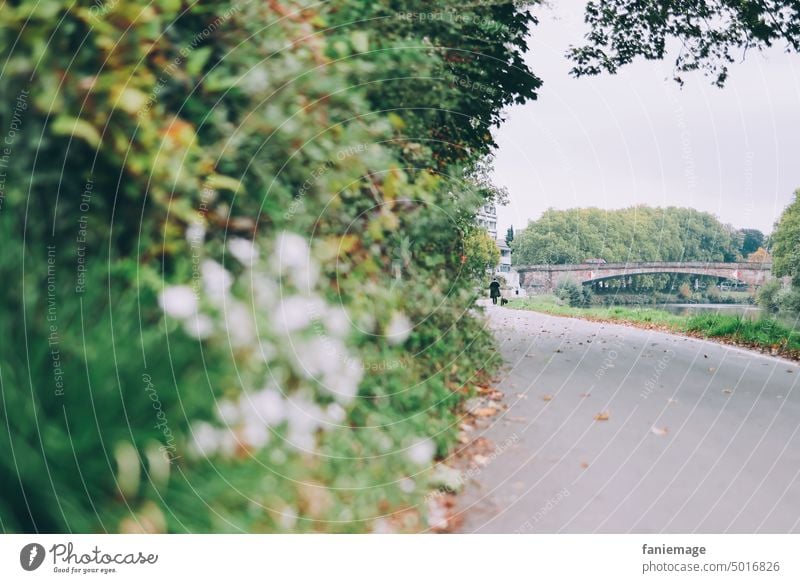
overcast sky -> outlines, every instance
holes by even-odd
[[[737,227],[755,227],[768,233],[796,188],[800,188],[800,56],[775,51],[765,55],[751,52],[745,62],[733,65],[726,89],[718,89],[702,74],[686,75],[683,90],[671,79],[672,61],[634,63],[615,76],[575,79],[568,76],[569,63],[563,54],[571,42],[579,42],[586,29],[582,21],[581,0],[559,0],[558,6],[537,9],[542,23],[532,29],[527,59],[533,71],[545,81],[537,100],[509,110],[506,123],[495,133],[499,146],[495,167],[495,181],[510,188],[511,203],[499,211],[498,235],[502,236],[509,223],[520,229],[550,206],[560,209],[589,206],[611,209],[638,204],[687,206],[710,212]]]

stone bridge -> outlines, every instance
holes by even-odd
[[[752,287],[758,287],[771,278],[771,263],[663,262],[633,262],[629,263],[606,263],[602,264],[590,263],[576,264],[515,266],[514,270],[519,273],[520,287],[524,288],[530,293],[550,293],[560,281],[571,280],[581,284],[587,284],[613,278],[644,274],[657,274],[670,273],[717,277],[742,282]]]

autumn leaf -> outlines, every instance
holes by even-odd
[[[599,421],[605,421],[609,420],[610,416],[610,412],[604,411],[606,412],[601,412],[597,414],[594,416],[594,420]]]
[[[489,407],[479,408],[479,409],[475,410],[473,414],[477,417],[486,417],[495,415],[497,411],[495,408]]]

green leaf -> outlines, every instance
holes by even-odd
[[[99,132],[87,121],[67,116],[59,116],[51,125],[51,131],[56,135],[70,136],[82,139],[88,143],[93,147],[98,148],[102,141]]]

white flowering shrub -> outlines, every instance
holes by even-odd
[[[402,15],[430,9],[425,2],[311,2],[117,3],[87,7],[60,0],[4,7],[0,42],[8,66],[0,76],[2,93],[19,97],[0,105],[0,118],[16,123],[0,204],[4,311],[0,312],[0,333],[12,348],[0,354],[0,415],[8,426],[0,442],[0,524],[4,530],[60,532],[418,532],[443,526],[442,512],[428,517],[428,471],[454,445],[459,405],[496,365],[491,339],[473,310],[477,278],[463,242],[487,190],[466,179],[470,166],[492,147],[490,127],[500,120],[502,107],[531,96],[538,83],[520,58],[529,15],[511,3],[468,7],[445,1],[440,8],[471,13],[474,19],[415,22]],[[466,48],[470,59],[454,58],[449,47]],[[473,76],[469,91],[453,80]]]

